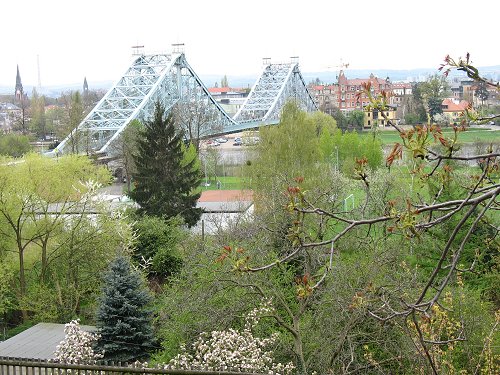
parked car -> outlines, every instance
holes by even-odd
[[[207,146],[216,147],[216,146],[220,146],[220,143],[215,140],[208,140],[207,142]]]
[[[233,146],[241,146],[242,144],[241,138],[240,140],[236,140],[236,138],[233,144]]]
[[[220,143],[225,143],[229,140],[226,138],[218,138],[214,140],[217,142]]]

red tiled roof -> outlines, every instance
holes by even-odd
[[[459,103],[455,103],[452,99],[445,99],[441,102],[443,106],[447,106],[447,108],[443,108],[443,112],[460,112],[465,110],[469,104],[468,102],[463,100]]]

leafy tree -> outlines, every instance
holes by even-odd
[[[427,115],[422,89],[423,82],[419,82],[412,85],[412,97],[409,103],[407,115],[406,113],[405,118],[405,123],[410,125],[419,123],[420,122],[427,122]]]
[[[338,128],[343,129],[341,130],[346,130],[348,126],[348,119],[342,111],[338,108],[334,108],[333,113],[332,111],[332,116],[336,121]]]
[[[310,114],[310,119],[314,124],[316,128],[316,137],[320,136],[324,130],[328,131],[329,133],[333,133],[337,127],[337,122],[331,116],[324,113],[320,111],[317,111]]]
[[[58,105],[47,109],[46,114],[46,121],[48,132],[52,133],[57,139],[61,139],[60,137],[64,137],[68,134],[62,130],[65,113],[64,107]]]
[[[132,177],[136,172],[135,159],[135,155],[137,155],[138,149],[137,143],[142,127],[142,125],[139,120],[132,120],[120,134],[117,140],[110,145],[110,152],[120,156],[119,162],[123,172],[120,177],[125,177],[127,185],[127,193],[130,193],[131,189],[131,183]]]
[[[323,154],[323,158],[326,162],[334,164],[338,170],[342,170],[347,175],[352,175],[355,164],[355,159],[367,158],[368,164],[373,170],[381,165],[383,156],[380,139],[372,136],[361,136],[356,132],[348,132],[342,133],[339,129],[332,133],[327,132],[323,132],[320,138],[320,148]]]
[[[59,129],[58,133],[58,137],[62,139],[69,135],[69,142],[72,153],[78,153],[88,149],[88,140],[86,136],[81,134],[81,132],[74,132],[73,130],[80,124],[84,117],[84,109],[81,95],[79,91],[67,92],[61,98],[64,110],[64,116],[62,120],[62,125]]]
[[[226,75],[224,75],[224,76],[221,80],[221,87],[229,87],[228,79]]]
[[[217,180],[218,173],[219,169],[223,162],[223,156],[221,150],[217,147],[210,147],[200,153],[200,157],[203,164],[203,170],[208,181]]]
[[[165,111],[161,104],[157,102],[153,119],[144,123],[144,129],[138,141],[138,153],[135,159],[137,173],[133,175],[135,187],[130,193],[130,197],[140,205],[139,212],[160,217],[169,218],[180,215],[188,226],[195,226],[203,211],[195,206],[201,193],[196,191],[202,181],[196,157],[186,161],[182,138],[181,134],[175,130],[174,118],[171,112],[165,119]]]
[[[436,115],[441,114],[443,113],[442,106],[442,99],[438,97],[431,97],[427,99],[427,101],[428,111],[432,122],[433,121],[434,121]]]
[[[369,280],[364,288],[353,296],[351,310],[366,309],[366,314],[384,324],[401,324],[409,329],[404,333],[414,342],[419,354],[413,366],[416,371],[432,373],[451,373],[464,369],[477,372],[483,366],[486,371],[494,367],[484,354],[495,335],[500,317],[485,314],[487,323],[479,330],[489,333],[481,338],[484,345],[465,342],[469,333],[477,330],[477,319],[468,313],[466,300],[473,300],[473,294],[464,287],[464,277],[477,270],[476,260],[463,263],[471,241],[483,222],[488,224],[494,221],[496,204],[500,188],[495,182],[498,176],[498,153],[491,147],[485,154],[461,156],[456,146],[461,132],[466,129],[456,127],[451,137],[447,137],[438,126],[420,126],[406,132],[386,117],[383,112],[388,108],[388,93],[372,96],[369,85],[363,85],[363,89],[370,101],[370,106],[381,114],[400,134],[401,143],[396,143],[386,159],[386,164],[390,166],[405,154],[410,161],[410,189],[394,194],[392,198],[387,194],[379,194],[386,188],[379,183],[374,184],[377,175],[369,172],[367,159],[356,160],[354,179],[359,181],[365,192],[364,203],[357,209],[343,211],[315,202],[316,198],[299,185],[288,189],[289,202],[287,209],[298,218],[289,229],[289,239],[298,247],[293,257],[298,261],[315,247],[317,256],[330,252],[321,269],[311,271],[317,281],[310,289],[311,293],[327,280],[330,267],[347,242],[360,244],[380,241],[380,246],[384,247],[394,238],[401,238],[401,252],[407,252],[403,263],[398,263],[406,269],[406,274],[393,272],[387,274],[391,280]],[[326,218],[322,226],[333,225],[333,230],[320,240],[311,237],[310,215]],[[471,67],[468,58],[457,62],[448,58],[445,65],[467,71],[474,77],[478,70]],[[465,167],[460,171],[454,171],[455,162],[482,159],[483,165],[475,168]],[[287,252],[279,259],[258,267],[246,266],[248,270],[262,270],[291,260]],[[376,346],[367,346],[372,363],[381,363]],[[488,241],[497,241],[498,230],[494,225]],[[440,83],[438,91],[430,90],[427,98],[439,99],[434,94],[442,92]],[[480,254],[490,250],[482,245],[474,250]],[[416,189],[413,176],[419,177],[420,188]],[[421,270],[413,276],[412,268]],[[459,359],[461,350],[468,353]],[[468,184],[466,176],[473,176]]]
[[[34,302],[28,295],[30,284],[43,286],[49,283],[52,262],[61,256],[60,249],[70,241],[76,242],[74,234],[64,239],[65,228],[70,228],[67,217],[69,213],[74,214],[72,223],[78,223],[86,217],[92,208],[91,202],[95,194],[98,182],[109,182],[109,174],[104,168],[93,166],[88,158],[76,156],[63,157],[56,160],[37,155],[28,155],[22,161],[10,162],[7,158],[0,163],[0,234],[6,243],[6,249],[9,253],[16,254],[18,281],[14,288],[17,298],[17,302],[22,308],[23,320],[29,319],[29,307]],[[108,233],[96,224],[90,232],[94,237],[99,232]],[[32,259],[36,259],[36,273],[32,274],[29,272]]]
[[[29,142],[29,137],[25,135],[15,134],[10,134],[0,135],[0,154],[9,156],[14,157],[20,157],[25,154],[31,150],[31,146]]]
[[[151,297],[139,273],[132,268],[128,259],[120,254],[110,265],[108,271],[104,274],[102,294],[96,316],[96,322],[100,336],[96,348],[104,354],[104,358],[111,360],[124,361],[131,361],[145,359],[154,348],[155,343],[152,328],[152,313],[148,306],[151,301]]]
[[[13,122],[13,129],[20,132],[24,135],[28,135],[29,131],[30,105],[30,101],[26,95],[22,97],[18,102],[16,99],[16,104],[20,109],[20,111],[16,111],[14,115]]]
[[[442,75],[434,74],[436,75],[429,76],[425,82],[423,82],[420,89],[423,97],[426,98],[443,98],[447,96],[449,92],[449,84],[447,81],[447,77]]]
[[[349,112],[348,119],[349,124],[354,125],[355,128],[361,130],[363,129],[364,123],[365,115],[364,111],[359,110],[356,110]]]
[[[135,261],[143,266],[151,277],[167,278],[177,273],[180,269],[182,265],[182,260],[179,249],[180,242],[185,235],[180,227],[181,221],[177,218],[172,218],[166,221],[157,217],[144,215],[135,222],[134,227],[136,231],[137,239],[135,243],[133,257]]]
[[[412,112],[409,112],[405,114],[404,118],[405,124],[410,125],[416,124],[420,121],[422,121],[420,118],[420,116]]]
[[[312,121],[310,115],[300,110],[294,102],[289,102],[284,107],[279,125],[266,128],[260,130],[260,142],[256,148],[257,156],[247,171],[250,175],[254,192],[259,198],[260,212],[268,212],[278,219],[286,200],[282,193],[295,177],[301,176],[306,177],[308,187],[312,187],[321,180],[321,165],[317,162],[321,160],[322,156],[318,147],[318,142],[316,122]]]
[[[486,83],[484,82],[479,82],[475,91],[476,96],[481,100],[481,104],[484,105],[484,102],[488,100],[489,96],[489,92],[488,92]]]
[[[437,75],[430,76],[426,81],[421,84],[420,88],[420,92],[427,108],[427,111],[432,120],[434,115],[438,114],[442,112],[441,104],[443,99],[449,94],[449,85],[446,76],[439,75],[435,74]]]
[[[12,281],[15,277],[15,270],[13,266],[12,262],[6,261],[4,254],[0,254],[0,314],[6,316],[8,312],[14,308],[15,304],[15,296],[12,290],[11,285]],[[1,247],[4,244],[0,244]]]
[[[44,140],[46,135],[46,127],[45,104],[45,96],[39,96],[35,88],[34,87],[31,103],[31,117],[30,126],[32,131],[39,137]]]

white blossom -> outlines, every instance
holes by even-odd
[[[273,308],[270,300],[265,300],[259,307],[253,310],[246,316],[244,329],[240,331],[232,329],[225,331],[213,331],[209,334],[204,331],[192,345],[191,351],[187,350],[185,346],[180,347],[181,352],[166,365],[164,369],[198,369],[208,371],[215,371],[239,369],[278,375],[291,375],[296,367],[290,362],[286,364],[274,363],[273,352],[267,348],[275,344],[279,335],[275,333],[267,338],[261,338],[255,337],[252,331],[262,317],[273,313]]]
[[[91,332],[87,332],[82,329],[79,323],[79,319],[73,320],[65,325],[65,337],[56,348],[54,355],[54,361],[71,364],[86,363],[92,362],[103,357],[102,354],[95,353],[93,349],[93,344],[98,340],[99,335]]]

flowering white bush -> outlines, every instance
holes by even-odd
[[[66,336],[65,337],[56,348],[54,355],[54,361],[71,364],[86,363],[94,361],[103,357],[101,354],[93,352],[93,345],[98,339],[100,335],[85,331],[80,327],[79,320],[73,320],[66,324],[64,331]]]
[[[181,353],[171,360],[169,364],[164,367],[168,369],[196,369],[212,371],[219,371],[236,369],[273,374],[292,374],[295,367],[291,362],[286,364],[274,363],[272,350],[266,350],[275,343],[278,337],[277,332],[268,338],[262,338],[254,337],[252,330],[263,316],[274,311],[269,300],[263,302],[259,307],[253,310],[246,316],[244,329],[240,331],[232,329],[225,331],[213,331],[209,334],[203,332],[192,346],[192,350],[188,351],[185,346],[181,346]]]

